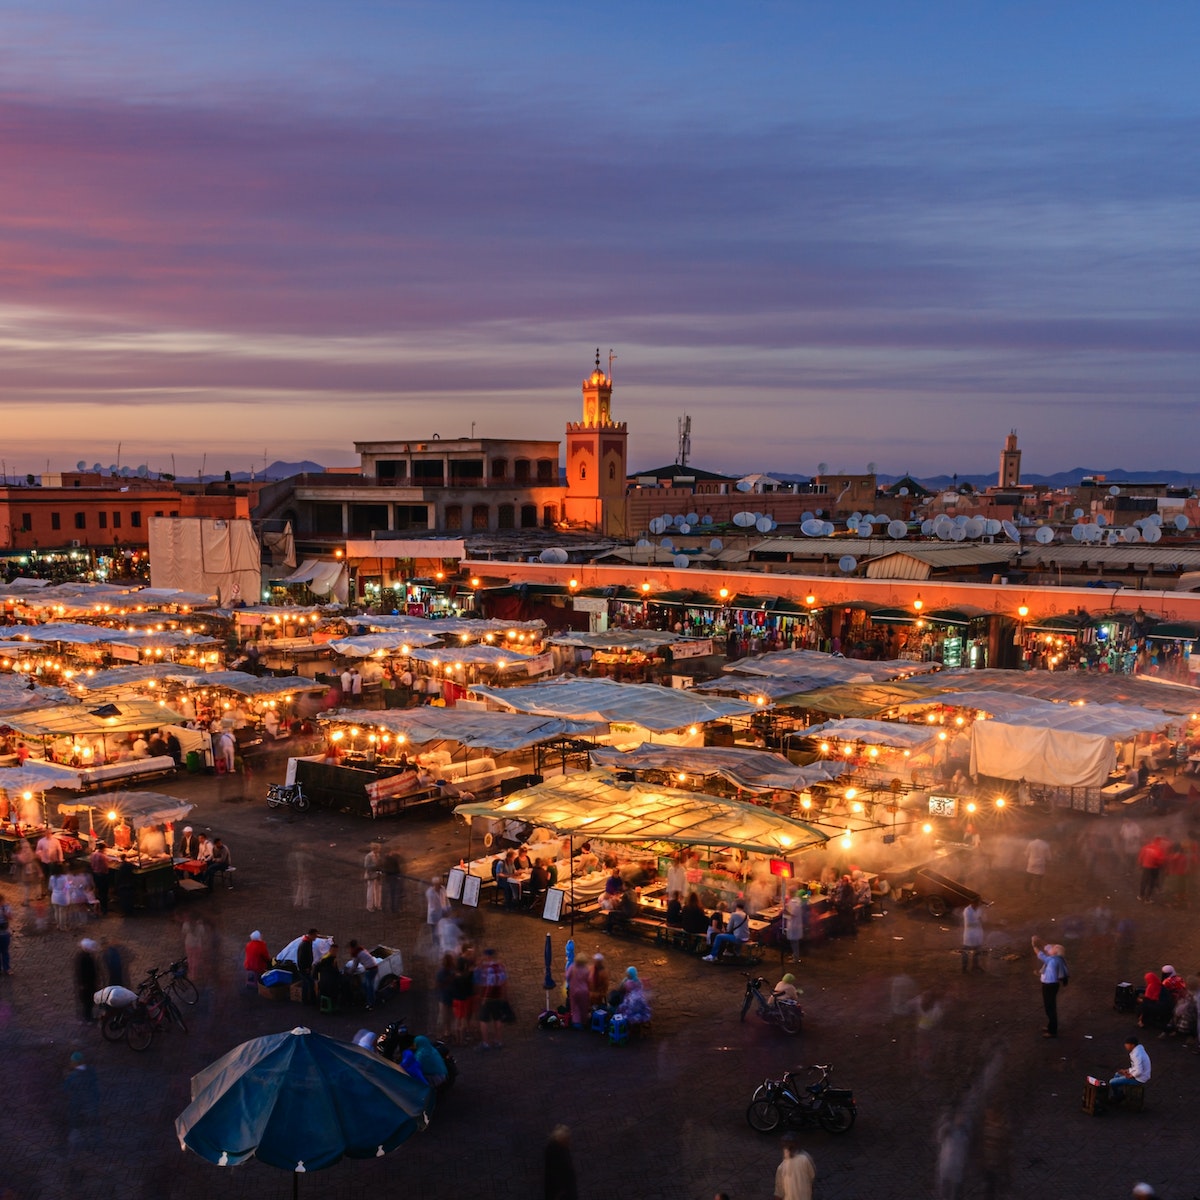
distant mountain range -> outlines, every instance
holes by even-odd
[[[1082,468],[1076,468],[1048,475],[1021,473],[1021,483],[1054,488],[1070,488],[1079,486],[1083,479],[1103,475],[1106,481],[1114,483],[1160,483],[1170,486],[1191,487],[1196,480],[1196,476],[1177,471],[1126,471],[1117,467],[1100,471]],[[991,472],[984,474],[963,474],[956,477],[945,474],[929,477],[913,474],[913,479],[932,490],[947,489],[969,483],[977,489],[997,485],[997,473]],[[811,476],[767,471],[768,475],[783,482],[808,482]],[[900,475],[878,474],[877,478],[879,485],[886,486],[904,477]]]

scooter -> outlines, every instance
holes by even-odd
[[[766,980],[743,973],[747,981],[740,1018],[743,1022],[752,1004],[756,1003],[759,1017],[769,1023],[777,1024],[789,1035],[800,1034],[802,1026],[803,1011],[799,1003],[785,999],[781,999],[772,994],[769,999],[764,996],[761,989]]]
[[[293,808],[300,812],[306,812],[310,806],[310,799],[304,794],[301,783],[297,782],[293,784],[268,784],[267,799],[268,807],[272,808],[287,807]]]
[[[857,1111],[852,1090],[832,1088],[830,1081],[832,1067],[828,1065],[816,1065],[809,1067],[798,1067],[778,1080],[766,1080],[754,1093],[747,1111],[747,1121],[754,1130],[770,1134],[782,1128],[796,1129],[817,1126],[832,1134],[846,1133],[855,1125]],[[797,1076],[802,1071],[821,1072],[816,1083],[803,1086]]]

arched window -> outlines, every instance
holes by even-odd
[[[586,464],[581,464],[579,471],[579,478],[584,481],[587,477],[587,469]]]
[[[538,524],[538,515],[537,506],[533,504],[526,504],[521,506],[521,528],[536,528]]]
[[[498,529],[513,529],[515,526],[515,510],[513,504],[502,504],[498,506]]]
[[[610,480],[616,480],[616,475],[615,464],[611,463],[610,462],[609,467],[608,476]]]

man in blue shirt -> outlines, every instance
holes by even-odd
[[[1042,966],[1039,976],[1041,982],[1044,1008],[1048,1023],[1043,1033],[1043,1037],[1056,1038],[1058,1033],[1057,1010],[1057,995],[1060,987],[1070,981],[1062,945],[1046,945],[1036,934],[1031,940],[1034,951]]]

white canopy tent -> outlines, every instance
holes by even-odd
[[[273,582],[284,585],[297,584],[305,584],[313,594],[331,598],[342,603],[348,602],[348,581],[344,562],[307,559],[297,569],[290,574]]]
[[[833,741],[850,742],[862,742],[867,745],[884,746],[917,752],[935,740],[940,731],[930,726],[852,718],[825,722],[802,731],[805,737],[818,737]]]
[[[598,747],[591,752],[592,761],[598,765],[620,771],[663,770],[701,776],[718,776],[743,789],[753,791],[789,790],[800,791],[815,783],[835,778],[847,772],[848,768],[837,762],[817,762],[805,767],[797,767],[784,757],[769,752],[735,747],[677,747],[648,743],[627,751],[611,747]]]
[[[440,640],[435,634],[415,630],[409,631],[368,634],[333,640],[327,643],[328,648],[339,657],[362,658],[399,653],[405,655],[413,648],[437,645]]]
[[[819,680],[821,684],[860,682],[874,682],[903,678],[940,669],[940,664],[902,660],[882,661],[854,660],[807,650],[787,650],[767,654],[751,659],[740,659],[724,668],[728,672],[804,680]]]
[[[218,594],[221,605],[258,600],[261,583],[261,547],[251,521],[239,519],[221,520],[192,517],[152,517],[149,521],[149,544],[152,587]]]
[[[582,737],[593,733],[603,726],[595,722],[503,712],[471,711],[426,706],[407,710],[338,710],[319,718],[322,725],[355,726],[363,730],[376,729],[404,738],[409,744],[422,745],[436,741],[455,742],[466,747],[500,753],[524,749],[562,737]]]

